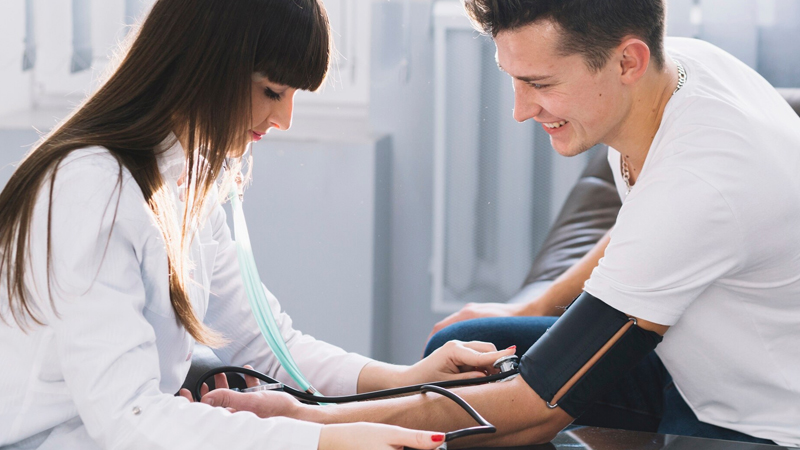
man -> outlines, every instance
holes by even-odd
[[[591,414],[603,392],[629,406],[643,404],[657,431],[800,446],[800,296],[800,154],[800,120],[767,81],[733,57],[704,42],[683,39],[664,42],[664,0],[465,0],[465,7],[478,28],[495,38],[498,66],[512,77],[515,90],[515,120],[541,122],[558,154],[572,157],[601,142],[609,146],[609,160],[624,203],[613,230],[540,301],[532,303],[527,314],[550,314],[579,295],[567,312],[539,339],[545,329],[527,329],[526,318],[471,321],[466,336],[450,333],[445,336],[473,339],[473,332],[512,333],[521,341],[536,340],[521,360],[521,376],[508,382],[460,389],[458,393],[499,429],[497,434],[479,441],[497,446],[547,441],[571,421]],[[372,421],[418,428],[447,430],[473,425],[469,417],[444,398],[417,396],[327,408],[304,407],[271,392],[259,397],[219,391],[204,398],[207,403],[253,410],[262,415],[286,415],[325,423]],[[622,411],[620,421],[639,420]],[[651,351],[662,339],[657,358]],[[630,382],[618,381],[628,370]]]

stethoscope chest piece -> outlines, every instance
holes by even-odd
[[[519,364],[519,358],[515,355],[510,355],[499,358],[492,366],[500,370],[500,372],[507,372],[512,371],[517,369]],[[511,380],[517,376],[517,374],[498,380],[498,382],[503,382]]]

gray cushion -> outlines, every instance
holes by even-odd
[[[800,88],[780,88],[776,90],[783,96],[798,115],[800,115]]]
[[[572,189],[533,263],[523,286],[536,282],[554,280],[576,262],[591,249],[615,222],[617,214],[621,206],[621,202],[613,181],[613,175],[607,161],[607,146],[597,150],[576,184]]]

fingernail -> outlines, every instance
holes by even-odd
[[[435,442],[443,442],[445,438],[445,435],[443,434],[435,434],[431,436],[432,441]]]
[[[206,396],[202,398],[201,402],[212,406],[216,406],[213,398]]]
[[[508,347],[506,350],[516,349],[516,345],[511,345],[513,346]]]

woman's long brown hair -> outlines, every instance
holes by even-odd
[[[32,322],[43,325],[42,305],[35,305],[23,280],[28,262],[33,210],[39,191],[50,188],[50,200],[59,164],[73,150],[95,146],[105,147],[120,165],[117,189],[121,189],[123,170],[129,171],[143,193],[165,240],[169,267],[170,300],[178,320],[198,342],[216,346],[224,343],[224,338],[204,325],[195,314],[188,295],[185,269],[192,232],[198,225],[206,196],[218,177],[227,157],[241,157],[248,143],[251,114],[252,74],[264,74],[270,81],[305,90],[316,90],[325,78],[329,64],[331,43],[327,14],[318,0],[158,0],[141,26],[133,34],[116,70],[95,94],[49,134],[21,162],[0,195],[0,276],[7,292],[9,309],[15,322],[24,329]],[[157,155],[172,132],[180,135],[186,151],[187,165],[186,185],[188,198],[179,224],[174,218],[176,214],[158,169]],[[52,269],[50,236],[51,216],[48,212],[47,259],[49,305],[57,315],[50,279]]]

